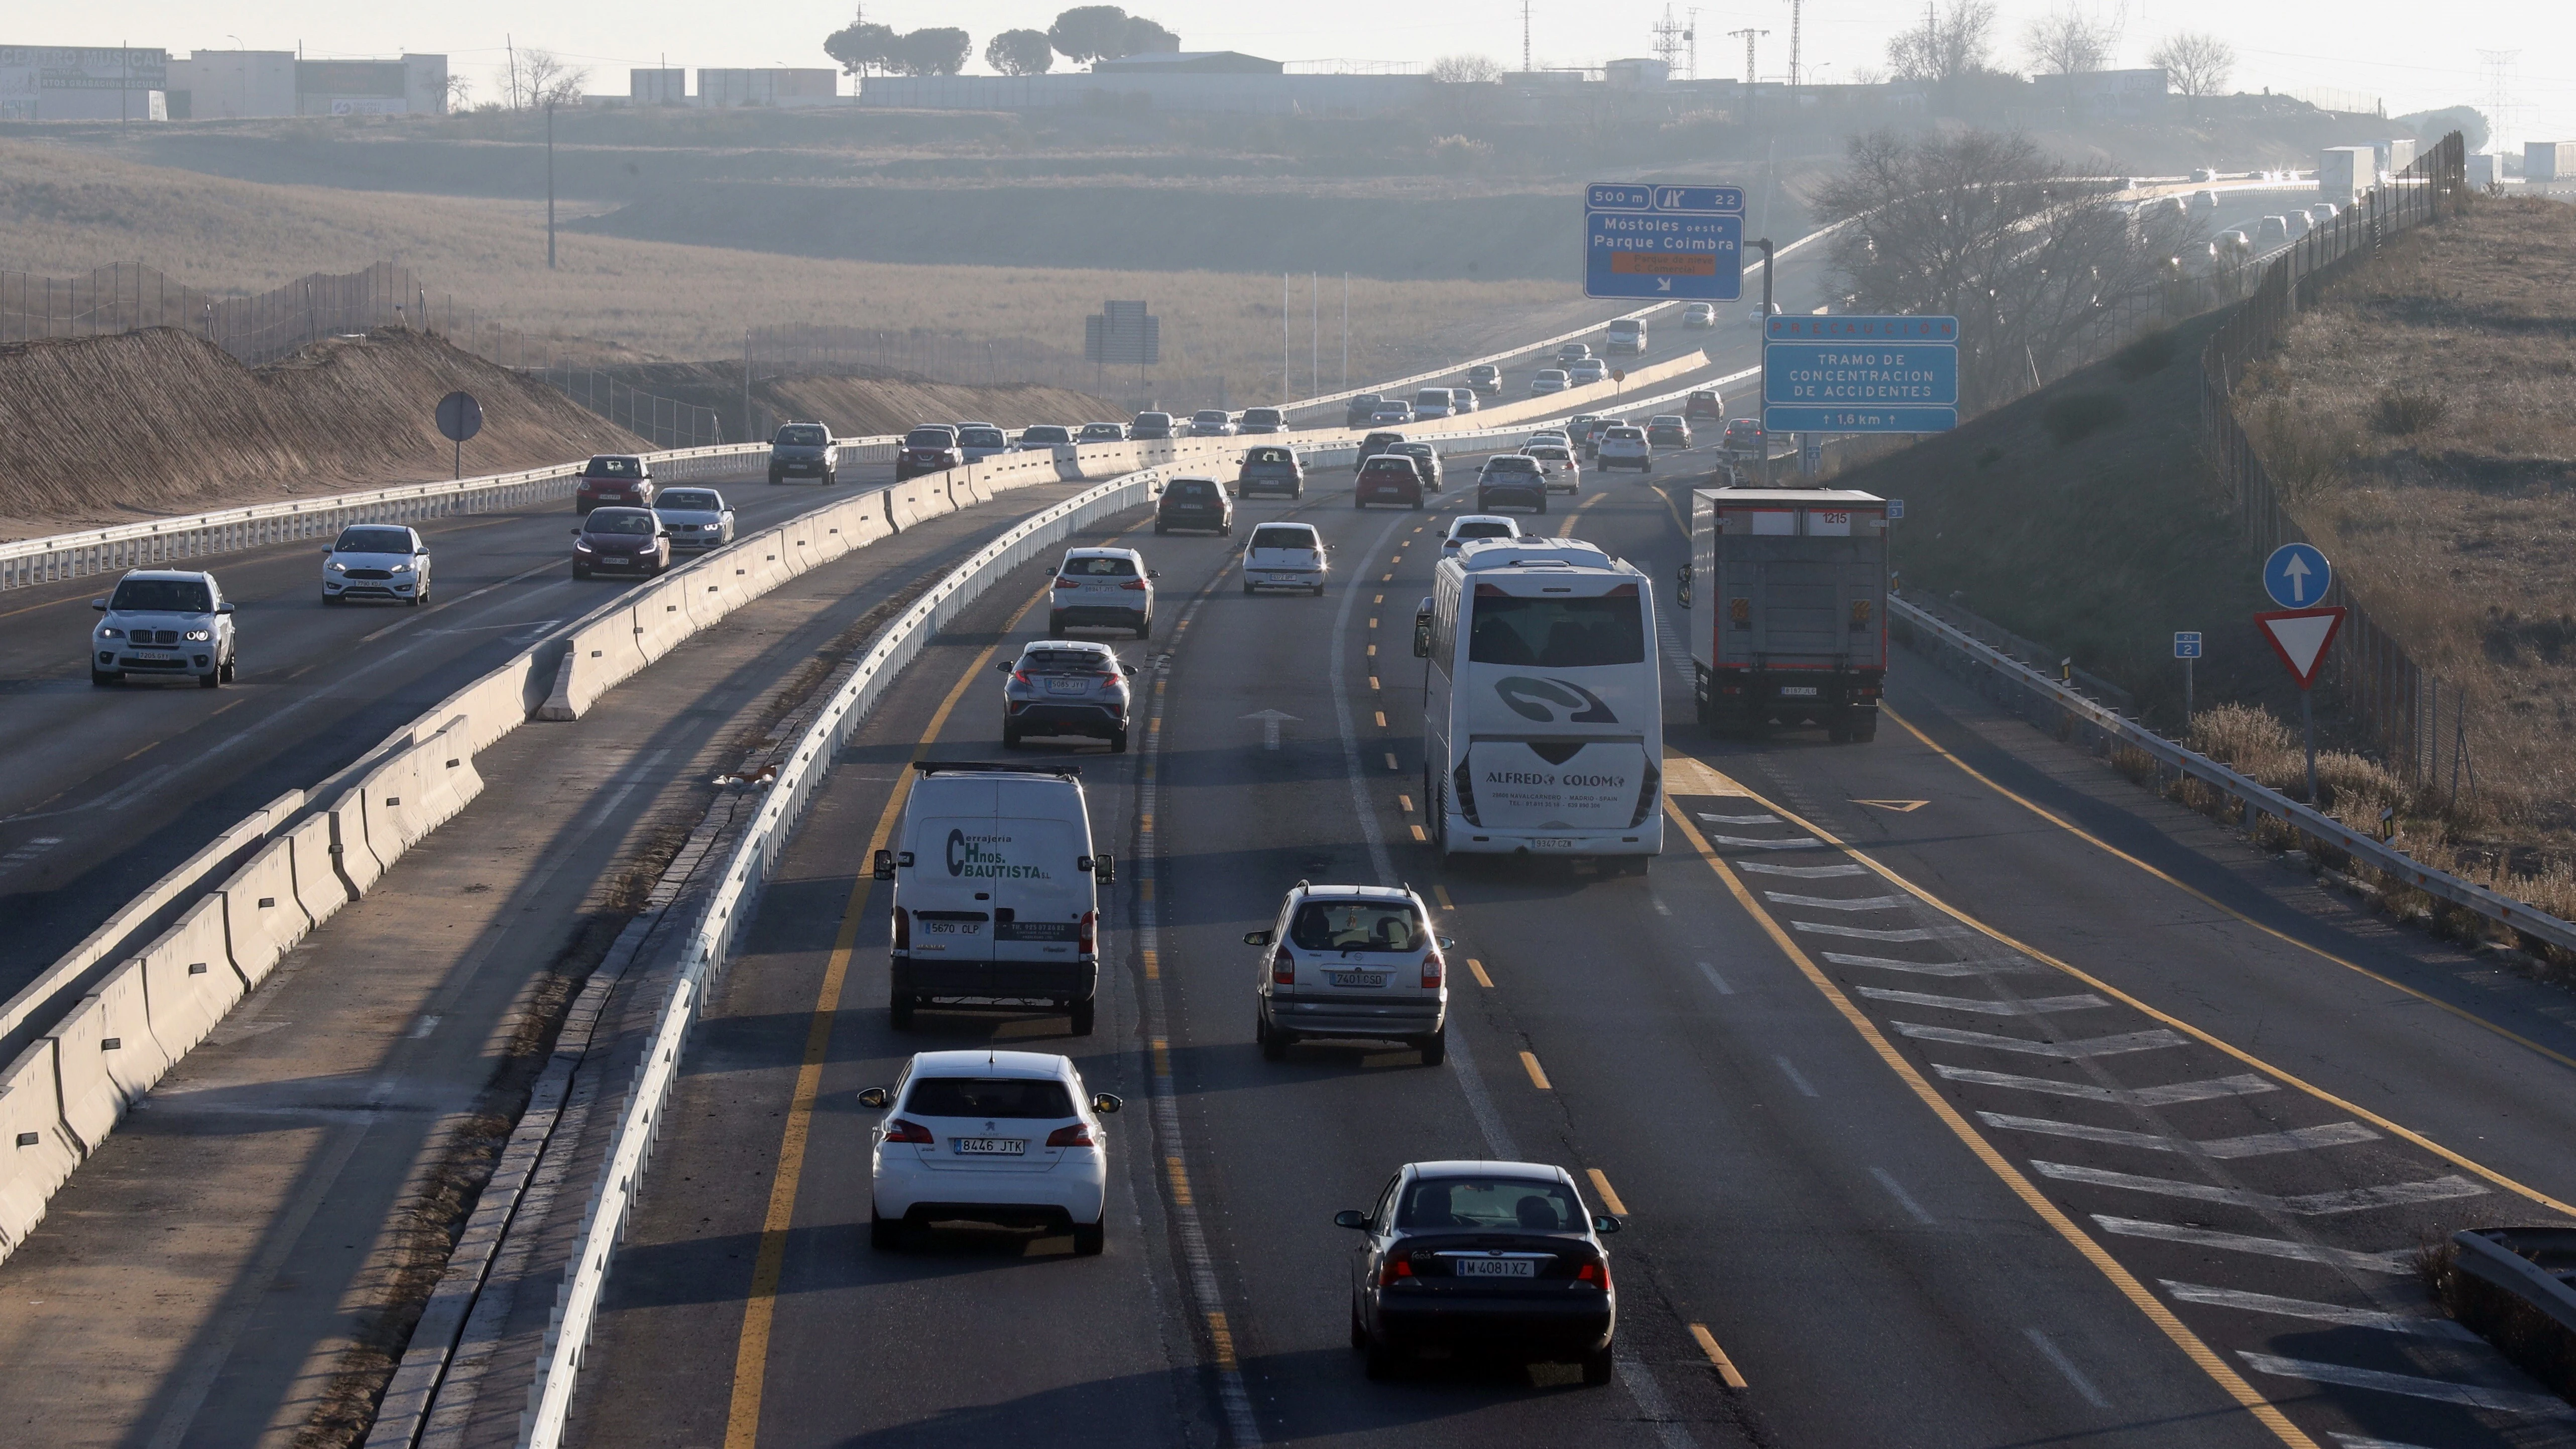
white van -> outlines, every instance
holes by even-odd
[[[1619,318],[1609,323],[1606,331],[1604,349],[1605,353],[1642,354],[1648,347],[1648,323],[1643,318]]]
[[[1093,1032],[1099,955],[1097,888],[1114,880],[1114,859],[1094,851],[1077,767],[921,761],[892,847],[875,852],[874,879],[894,882],[889,965],[891,1024],[909,1031],[915,1008],[1024,1010],[1034,1002],[1069,1010],[1074,1035]]]

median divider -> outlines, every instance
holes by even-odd
[[[126,962],[88,999],[98,1004],[102,1064],[125,1107],[141,1099],[175,1063],[176,1057],[164,1050],[151,1028],[143,964],[139,959]]]
[[[313,923],[296,896],[293,839],[283,835],[270,841],[212,895],[222,901],[228,954],[248,985],[255,988],[288,950],[308,932]]]
[[[367,834],[364,787],[354,786],[342,792],[323,812],[330,823],[330,855],[333,866],[350,900],[361,898],[383,874],[385,862],[377,856]]]
[[[140,957],[150,1028],[165,1055],[175,1062],[197,1045],[248,992],[248,985],[228,960],[223,901],[210,897],[192,907],[168,933],[148,946]]]
[[[42,1219],[48,1199],[69,1176],[84,1154],[61,1119],[55,1042],[49,1037],[37,1040],[16,1057],[0,1075],[0,1152],[7,1153],[0,1171],[0,1255],[14,1250]]]
[[[319,927],[353,899],[334,866],[330,816],[317,813],[298,822],[283,836],[289,846],[297,903],[313,926]]]
[[[84,1156],[105,1140],[131,1101],[108,1066],[108,1057],[122,1053],[123,1041],[108,1032],[103,995],[94,993],[84,997],[47,1033],[55,1046],[54,1061],[62,1124]]]

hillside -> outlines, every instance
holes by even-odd
[[[39,341],[0,348],[0,540],[298,496],[445,478],[451,471],[451,446],[434,428],[434,404],[450,390],[470,390],[483,406],[484,428],[463,452],[468,473],[511,471],[606,449],[633,449],[640,442],[551,389],[430,338],[394,330],[318,344],[284,362],[253,370],[201,339],[172,328],[105,338]]]

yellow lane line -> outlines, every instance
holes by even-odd
[[[1528,1051],[1520,1051],[1519,1056],[1522,1065],[1536,1088],[1543,1091],[1553,1090],[1551,1084],[1534,1054]]]
[[[1423,827],[1418,823],[1414,823],[1409,826],[1413,839],[1418,843],[1424,843],[1428,841],[1428,837]]]
[[[1748,1387],[1746,1380],[1722,1349],[1704,1324],[1694,1323],[1689,1326],[1692,1335],[1727,1387],[1740,1390]]]
[[[1493,989],[1494,984],[1479,960],[1475,958],[1467,958],[1467,964],[1473,977],[1482,988]]]
[[[1443,910],[1455,910],[1455,906],[1445,889],[1445,885],[1435,883],[1434,890],[1435,898]]]
[[[1949,1103],[1757,902],[1739,877],[1711,847],[1684,811],[1667,799],[1665,812],[1738,903],[1859,1036],[1986,1168],[2098,1271],[2233,1400],[2271,1431],[2289,1449],[2319,1449],[2317,1444],[2260,1394],[2093,1238],[2044,1195]],[[1788,820],[1795,817],[1748,791],[1748,795]]]
[[[1599,1168],[1590,1168],[1587,1173],[1604,1206],[1610,1213],[1624,1217],[1629,1211],[1611,1185],[1605,1174]]]

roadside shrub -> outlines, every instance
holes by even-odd
[[[1454,173],[1464,173],[1479,169],[1493,157],[1493,146],[1488,142],[1461,135],[1449,135],[1434,139],[1429,146],[1430,159],[1442,170]]]
[[[2226,702],[2192,716],[2185,740],[2192,749],[2276,789],[2286,768],[2295,763],[2304,771],[2290,729],[2264,709]]]
[[[2105,427],[2116,425],[2127,417],[2127,404],[2114,394],[2097,392],[2071,393],[2051,401],[2043,411],[2042,423],[2060,446],[2070,445]]]
[[[2292,406],[2284,399],[2272,398],[2242,421],[2275,482],[2297,501],[2342,480],[2346,468],[2360,451],[2361,437],[2352,427]]]
[[[2178,352],[2178,346],[2170,329],[2160,329],[2146,334],[2130,344],[2115,356],[2113,363],[2115,369],[2124,380],[2134,382],[2156,373],[2172,362]]]
[[[2401,383],[2382,390],[2375,400],[2372,417],[2374,425],[2383,433],[2404,437],[2439,426],[2447,414],[2448,400],[2438,392],[2413,388]]]

